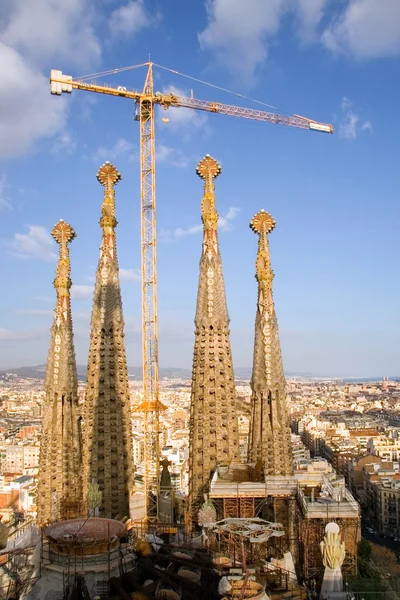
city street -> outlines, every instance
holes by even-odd
[[[362,524],[362,537],[370,542],[392,549],[398,557],[400,554],[400,541],[396,541],[392,539],[383,537],[383,536],[377,533],[371,533],[366,529],[372,527],[364,522]]]

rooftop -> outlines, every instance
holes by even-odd
[[[73,540],[77,541],[81,544],[87,543],[94,543],[102,541],[106,541],[116,536],[119,537],[125,532],[125,525],[120,521],[102,518],[90,518],[86,519],[80,518],[78,519],[66,520],[58,522],[46,528],[45,533],[50,540],[55,541],[59,544],[66,544],[71,545]]]

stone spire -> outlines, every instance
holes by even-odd
[[[78,407],[78,386],[71,313],[70,294],[71,283],[70,274],[70,261],[68,245],[76,236],[75,232],[69,224],[61,220],[52,229],[52,236],[59,245],[59,257],[54,284],[56,291],[56,303],[52,328],[45,383],[45,404],[42,428],[39,468],[39,477],[37,495],[37,519],[40,526],[60,519],[79,517],[82,498],[81,467],[82,462],[80,421]]]
[[[201,208],[204,231],[195,321],[195,341],[193,362],[190,417],[189,484],[189,500],[194,518],[193,508],[199,508],[208,489],[210,477],[218,464],[226,465],[239,459],[239,450],[238,427],[236,411],[236,396],[229,333],[229,319],[226,301],[221,258],[217,236],[218,218],[215,203],[214,180],[221,172],[220,165],[208,155],[198,164],[197,173],[204,181],[204,192]]]
[[[97,179],[104,187],[104,198],[100,223],[102,230],[102,240],[96,278],[92,311],[90,344],[87,375],[87,383],[84,408],[84,451],[83,474],[84,496],[85,500],[92,484],[98,484],[102,497],[99,513],[101,516],[122,517],[129,514],[129,499],[133,489],[133,459],[130,402],[127,366],[124,339],[124,326],[116,247],[115,226],[116,228],[114,187],[122,177],[114,166],[107,162],[97,172]]]
[[[262,476],[285,475],[293,475],[293,468],[291,444],[286,403],[286,386],[281,355],[278,327],[272,292],[273,272],[271,268],[267,234],[275,228],[275,220],[262,209],[250,222],[250,227],[259,237],[256,265],[256,277],[258,284],[258,299],[255,326],[255,337],[253,367],[251,383],[252,395],[251,401],[252,409],[250,428],[248,458],[250,463],[255,463]]]

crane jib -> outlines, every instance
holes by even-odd
[[[286,126],[332,134],[334,131],[332,125],[315,121],[298,115],[285,115],[252,109],[238,106],[169,94],[155,93],[141,93],[135,90],[129,90],[123,86],[113,87],[105,84],[101,85],[74,80],[71,76],[65,75],[60,71],[52,70],[50,78],[51,94],[58,95],[65,93],[71,93],[73,89],[77,89],[121,97],[133,100],[142,106],[142,110],[148,109],[152,103],[158,104],[167,109],[171,107],[186,108],[248,119]],[[135,113],[135,120],[139,120],[139,105]]]

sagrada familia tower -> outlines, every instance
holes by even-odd
[[[102,493],[102,501],[99,514],[110,517],[129,515],[129,499],[133,489],[133,460],[130,399],[124,337],[124,325],[117,256],[115,230],[117,223],[115,216],[115,196],[114,187],[122,177],[114,166],[107,162],[98,170],[97,179],[104,188],[104,198],[100,223],[102,231],[102,240],[96,278],[92,314],[86,390],[84,406],[84,432],[83,491],[86,496],[90,486],[93,482],[97,483]]]
[[[200,506],[204,494],[208,492],[210,477],[218,464],[228,465],[239,460],[239,444],[235,386],[229,335],[229,317],[227,308],[221,256],[218,241],[218,214],[216,208],[214,180],[222,171],[216,160],[208,155],[198,163],[197,173],[204,182],[204,193],[201,205],[201,214],[203,225],[203,247],[200,262],[200,270],[195,321],[195,341],[193,361],[190,418],[189,467],[189,503],[192,511]]]
[[[240,459],[235,384],[229,336],[229,322],[217,230],[218,218],[215,201],[214,179],[222,172],[219,164],[207,155],[197,166],[197,173],[204,181],[204,193],[201,207],[203,227],[203,241],[195,321],[195,332],[190,413],[189,480],[189,503],[191,519],[194,523],[205,496],[223,501],[223,515],[228,516],[253,516],[258,495],[265,498],[265,485],[281,485],[283,477],[288,488],[297,487],[293,479],[293,463],[286,400],[286,385],[282,362],[278,328],[272,292],[273,275],[268,244],[268,235],[276,225],[273,218],[263,210],[256,214],[250,223],[250,227],[258,236],[258,247],[256,261],[257,298],[253,366],[251,381],[251,412],[247,464],[240,464]],[[253,499],[244,492],[241,498],[235,482],[256,482],[264,487],[255,490]],[[230,492],[225,496],[232,481],[232,498]]]
[[[37,494],[37,521],[41,525],[57,520],[74,517],[80,512],[82,500],[82,485],[81,476],[82,456],[81,433],[78,400],[78,385],[73,335],[70,295],[71,282],[70,275],[70,260],[68,244],[76,237],[74,229],[61,219],[52,230],[52,235],[59,246],[59,256],[54,283],[56,291],[56,304],[54,312],[54,321],[52,326],[45,384],[45,402],[39,465],[39,478]]]
[[[286,385],[282,362],[278,326],[272,292],[272,283],[274,275],[272,271],[268,243],[268,235],[275,226],[275,222],[269,214],[262,210],[250,221],[250,227],[259,237],[256,265],[256,277],[258,285],[253,365],[252,377],[250,383],[252,392],[250,430],[248,450],[248,462],[255,464],[255,470],[263,481],[266,476],[293,475],[293,460],[286,402]]]
[[[115,235],[116,222],[114,185],[121,179],[120,173],[107,161],[98,171],[97,178],[105,190],[101,217],[102,239],[94,293],[86,389],[83,407],[78,404],[78,382],[73,341],[70,295],[71,281],[68,245],[76,235],[71,226],[61,220],[51,232],[61,249],[54,284],[57,294],[54,322],[52,328],[45,386],[46,398],[42,432],[37,503],[37,518],[40,525],[89,513],[88,498],[94,483],[98,486],[101,502],[97,512],[101,517],[129,516],[129,500],[132,493],[134,472],[128,375],[124,341],[124,328]]]
[[[235,383],[230,342],[229,320],[218,236],[218,215],[215,196],[215,179],[222,173],[219,163],[207,154],[199,163],[195,172],[205,182],[201,210],[203,237],[197,299],[191,390],[189,446],[189,509],[186,514],[189,529],[229,518],[253,519],[257,517],[280,524],[282,533],[274,556],[284,571],[294,574],[295,566],[300,566],[306,580],[313,576],[321,561],[320,552],[321,530],[329,519],[339,520],[349,552],[344,558],[351,569],[356,570],[357,536],[360,519],[358,506],[340,480],[334,480],[312,465],[294,469],[286,399],[286,388],[272,287],[274,275],[271,266],[268,236],[275,226],[274,218],[262,209],[250,222],[251,229],[258,237],[255,274],[257,285],[253,367],[251,379],[250,418],[247,459],[240,455],[240,443],[245,444],[246,432],[239,432]],[[37,521],[45,530],[54,556],[79,555],[79,574],[75,567],[75,583],[81,585],[82,568],[93,598],[105,571],[111,577],[110,556],[103,550],[116,540],[110,530],[124,532],[123,517],[130,515],[130,500],[134,490],[134,474],[130,399],[124,337],[124,325],[116,245],[115,186],[121,178],[117,169],[107,161],[98,171],[97,179],[105,189],[100,221],[102,236],[94,293],[86,387],[83,404],[79,403],[77,374],[73,338],[70,296],[71,287],[69,245],[76,235],[71,226],[61,220],[51,232],[59,247],[59,259],[55,276],[56,302],[48,359],[37,500]],[[174,501],[166,458],[163,462],[163,475],[154,494],[157,505],[162,498],[165,502],[157,516],[168,513],[173,518]],[[65,572],[43,564],[44,576],[38,575],[41,591],[26,598],[42,597],[55,578],[59,589],[64,588]],[[82,527],[91,549],[81,552]],[[75,527],[73,540],[65,533]],[[93,556],[100,566],[93,570]],[[116,574],[123,563],[114,564]]]

